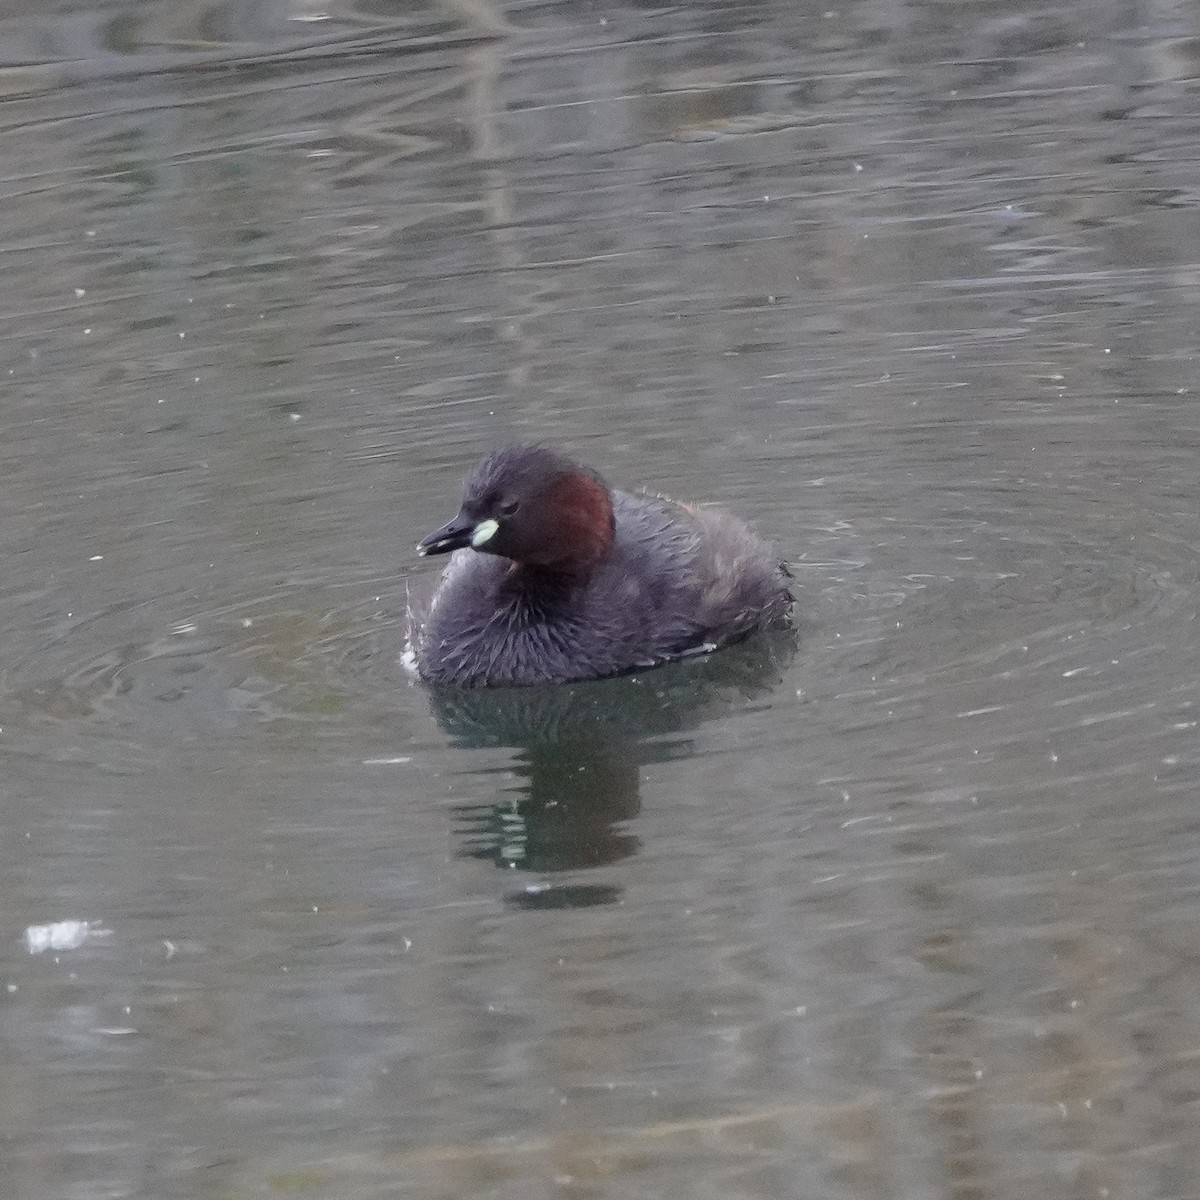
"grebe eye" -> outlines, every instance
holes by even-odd
[[[498,507],[499,513],[504,516],[510,516],[516,513],[520,506],[520,501],[513,499],[501,503]]]

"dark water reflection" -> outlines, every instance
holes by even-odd
[[[0,13],[0,562],[0,1040],[0,1193],[21,1197],[397,1196],[1187,1198],[1200,1177],[1200,835],[1197,322],[1200,294],[1199,28],[1189,5],[761,1],[666,6],[580,0],[147,3],[10,3]],[[794,654],[727,656],[606,686],[457,706],[411,683],[397,667],[407,615],[434,583],[410,551],[481,448],[512,436],[561,442],[620,482],[726,503],[755,522],[793,565],[803,626]]]
[[[509,782],[495,803],[455,806],[468,854],[506,869],[560,874],[552,886],[542,879],[510,899],[524,907],[572,907],[614,902],[622,893],[612,885],[563,881],[561,872],[599,867],[634,854],[639,844],[628,824],[640,809],[640,770],[646,763],[663,762],[695,752],[695,744],[686,732],[757,697],[765,697],[782,681],[782,672],[795,649],[793,633],[760,635],[723,653],[633,676],[552,688],[433,691],[433,708],[441,726],[461,748],[501,745],[517,751]]]

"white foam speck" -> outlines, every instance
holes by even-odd
[[[30,954],[40,954],[48,951],[60,951],[78,949],[89,937],[105,936],[110,932],[87,921],[77,920],[66,920],[42,925],[31,925],[25,930],[24,937]]]

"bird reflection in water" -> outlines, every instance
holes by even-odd
[[[534,874],[539,878],[508,897],[509,904],[523,908],[584,907],[618,901],[622,892],[616,885],[577,879],[572,873],[596,870],[635,855],[640,842],[629,826],[640,810],[640,770],[645,765],[691,754],[692,732],[702,723],[734,710],[774,688],[795,651],[795,635],[787,630],[760,634],[722,652],[623,677],[550,687],[431,690],[433,712],[444,731],[462,748],[507,746],[516,752],[505,789],[496,802],[455,806],[462,855],[488,861],[506,870]]]

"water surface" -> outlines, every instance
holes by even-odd
[[[21,1200],[240,1196],[1017,1198],[1192,1197],[1200,1174],[1197,549],[1200,168],[1195,14],[1180,5],[740,4],[539,3],[159,3],[10,4],[0,18],[0,384],[0,829],[3,1174]],[[797,637],[626,680],[515,698],[434,698],[397,667],[407,618],[436,580],[411,547],[455,510],[459,480],[481,450],[513,437],[561,443],[620,483],[728,504],[776,542],[797,578]]]

